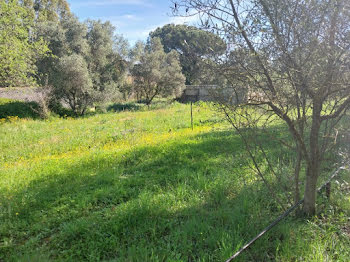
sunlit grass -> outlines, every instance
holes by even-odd
[[[51,118],[47,120],[15,119],[0,124],[0,260],[9,261],[223,261],[270,222],[281,210],[252,170],[242,142],[225,121],[206,104],[194,106],[194,130],[191,129],[189,106],[176,103],[165,107],[146,110],[99,114],[82,118]],[[343,191],[332,203],[326,205],[327,217],[337,223],[329,229],[330,222],[324,219],[307,222],[290,218],[257,242],[251,250],[242,255],[241,261],[348,261],[349,253],[344,221],[350,214],[349,195]],[[267,152],[277,159],[292,157],[294,152],[285,152],[277,147],[277,142],[266,138]],[[273,177],[268,177],[278,193],[278,185]],[[284,131],[276,127],[277,134]]]

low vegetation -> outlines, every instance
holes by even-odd
[[[174,103],[169,105],[163,102],[148,109],[143,105],[135,104],[110,106],[117,112],[91,115],[80,118],[52,117],[44,121],[31,119],[27,115],[0,122],[0,261],[224,261],[282,212],[266,188],[252,171],[250,160],[243,149],[244,145],[240,138],[221,117],[215,113],[208,104],[195,104],[194,109],[194,130],[191,129],[189,105]],[[318,200],[318,215],[306,221],[291,215],[241,255],[238,261],[349,261],[350,231],[349,225],[350,209],[349,175],[344,172],[333,186],[330,202],[321,194]],[[276,142],[266,137],[264,145],[270,155],[288,162],[294,153],[276,146]],[[277,194],[283,191],[272,175],[268,178]],[[276,124],[270,127],[280,137],[288,132]],[[320,183],[333,170],[324,168]]]
[[[350,6],[347,0],[314,1],[260,0],[256,1],[172,0],[172,13],[184,21],[197,19],[197,27],[186,25],[165,25],[149,33],[148,38],[130,47],[127,39],[118,34],[112,22],[88,19],[83,21],[70,12],[68,0],[0,0],[0,98],[0,115],[0,261],[224,261],[283,212],[303,197],[303,206],[270,231],[239,257],[237,261],[350,261],[350,206],[349,169],[343,170],[326,192],[317,193],[317,189],[337,167],[350,157],[349,115],[350,103],[349,73],[350,57]],[[186,89],[191,105],[177,103],[186,85],[200,85]],[[196,103],[203,95],[214,103]],[[125,15],[117,18],[130,18],[134,15]]]

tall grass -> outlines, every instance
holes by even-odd
[[[225,121],[205,104],[194,106],[195,129],[191,129],[189,106],[176,103],[169,106],[151,110],[127,110],[117,113],[98,114],[82,118],[52,118],[46,120],[19,119],[0,123],[0,260],[7,261],[223,261],[231,255],[282,211],[271,197],[269,192],[253,172],[242,142]],[[290,217],[274,229],[240,257],[238,261],[348,261],[350,256],[349,246],[350,242],[348,220],[350,216],[350,200],[346,185],[342,182],[335,191],[331,202],[319,198],[323,212],[308,222]],[[281,150],[273,140],[266,139],[267,152],[276,159],[281,158]],[[270,181],[278,193],[281,188],[271,175]],[[292,157],[293,153],[285,151],[283,156]],[[283,135],[283,130],[276,126],[277,133]]]

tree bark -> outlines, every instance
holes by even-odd
[[[294,200],[296,205],[299,202],[300,198],[299,182],[299,178],[301,166],[302,157],[302,153],[299,147],[297,145],[297,158],[294,173],[294,181],[295,185]]]
[[[305,188],[304,199],[303,212],[307,215],[314,215],[316,211],[316,192],[318,173],[315,167],[308,167],[307,169],[306,180],[306,184]]]
[[[306,182],[304,196],[304,201],[303,212],[307,215],[314,215],[316,211],[316,194],[317,180],[319,176],[320,170],[320,162],[319,141],[319,137],[321,122],[321,117],[322,103],[315,101],[313,105],[312,124],[310,134],[310,153],[309,160],[307,164]]]

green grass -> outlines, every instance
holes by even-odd
[[[205,104],[194,106],[195,129],[190,128],[189,106],[176,103],[168,106],[156,106],[150,111],[137,106],[121,107],[116,105],[113,110],[124,112],[99,114],[81,118],[51,118],[47,120],[15,119],[1,122],[0,127],[0,261],[224,261],[283,211],[271,198],[268,190],[253,173],[242,142],[225,121]],[[318,216],[307,221],[291,216],[254,244],[252,248],[243,254],[238,261],[350,261],[350,239],[349,232],[350,202],[349,191],[343,180],[350,181],[344,173],[339,185],[335,184],[330,203],[320,196]],[[293,157],[293,153],[281,148],[271,139],[265,139],[264,144],[269,154],[279,161],[286,161]],[[269,179],[277,195],[282,194],[279,183],[270,175]],[[284,136],[285,130],[277,126],[271,126],[276,135]]]
[[[19,118],[31,118],[35,119],[39,118],[39,115],[35,112],[38,108],[38,104],[35,102],[29,102],[17,101],[9,99],[0,98],[0,119],[6,119],[6,118],[15,116]]]

